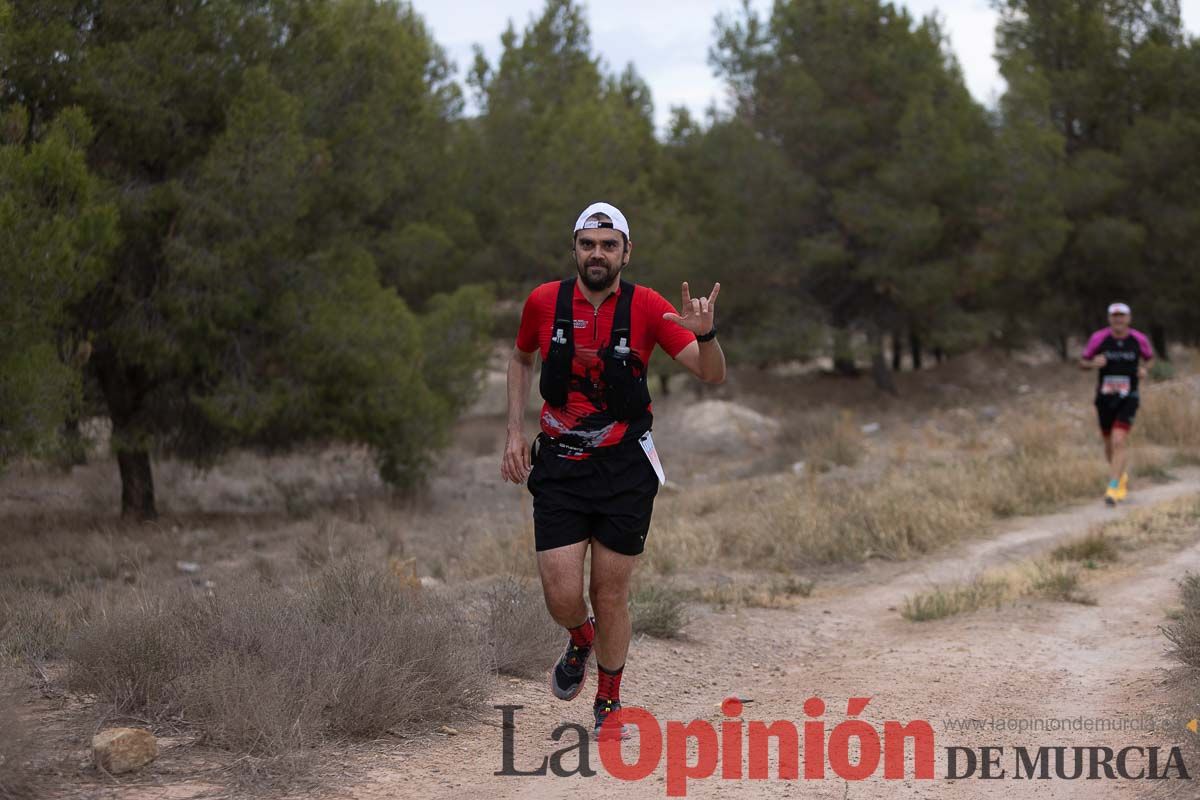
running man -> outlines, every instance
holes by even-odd
[[[1108,307],[1109,326],[1092,334],[1081,356],[1080,363],[1083,368],[1099,370],[1095,402],[1107,459],[1110,465],[1110,474],[1104,501],[1111,506],[1125,499],[1127,492],[1127,438],[1139,406],[1139,378],[1145,377],[1154,356],[1152,346],[1145,335],[1131,327],[1131,310],[1125,303],[1115,302]]]
[[[630,577],[649,530],[653,503],[663,476],[650,433],[652,417],[646,378],[650,354],[656,344],[701,380],[721,384],[727,370],[713,320],[719,282],[708,297],[692,298],[686,281],[682,286],[682,316],[656,291],[620,279],[633,250],[627,218],[614,206],[597,202],[584,210],[574,225],[572,249],[577,275],[536,287],[526,301],[508,372],[508,429],[500,473],[508,482],[526,482],[532,497],[537,560],[547,609],[556,622],[566,628],[570,638],[549,679],[554,696],[571,701],[584,688],[588,656],[595,650],[598,679],[593,711],[597,736],[605,718],[621,707],[619,691],[631,633],[628,600]],[[541,356],[541,430],[531,448],[522,427],[536,352]],[[591,547],[590,598],[593,618],[584,597],[584,562]]]

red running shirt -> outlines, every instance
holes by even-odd
[[[573,298],[574,315],[572,377],[566,405],[558,409],[543,403],[540,427],[545,434],[566,444],[584,449],[609,446],[640,435],[646,426],[635,421],[632,431],[629,422],[613,420],[603,408],[602,362],[597,353],[608,345],[620,286],[596,307],[584,297],[576,281]],[[663,314],[677,311],[662,295],[647,286],[637,286],[631,307],[631,348],[648,368],[652,350],[657,343],[672,359],[696,338],[694,334],[675,323],[663,319]],[[527,353],[538,350],[544,362],[549,352],[551,332],[560,281],[553,281],[536,287],[525,302],[516,343],[517,349]]]

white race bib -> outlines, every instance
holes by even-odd
[[[1127,376],[1110,375],[1103,378],[1101,386],[1101,394],[1106,395],[1118,395],[1125,396],[1131,391],[1131,378]]]
[[[663,468],[651,435],[651,431],[647,431],[638,441],[641,446],[654,470],[661,485],[665,485],[665,476]]]

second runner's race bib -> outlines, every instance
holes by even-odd
[[[1106,395],[1119,395],[1123,396],[1128,395],[1131,389],[1131,378],[1128,376],[1122,376],[1110,375],[1103,378],[1101,386],[1101,394]]]

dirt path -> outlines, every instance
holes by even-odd
[[[1167,662],[1159,625],[1177,597],[1175,581],[1189,570],[1200,570],[1200,543],[1168,552],[1132,556],[1137,568],[1121,567],[1105,577],[1095,606],[1035,601],[922,624],[906,622],[896,610],[904,597],[936,583],[966,578],[980,570],[1029,557],[1104,520],[1200,490],[1200,472],[1187,471],[1174,483],[1142,489],[1117,511],[1092,502],[1051,516],[1013,520],[990,538],[968,544],[952,554],[918,563],[874,565],[842,585],[821,589],[795,610],[744,609],[731,613],[702,612],[687,628],[690,639],[676,644],[641,638],[633,646],[622,695],[664,720],[724,719],[717,705],[730,694],[750,699],[744,719],[805,721],[803,702],[814,695],[826,700],[826,731],[843,719],[848,697],[872,697],[862,718],[877,725],[886,720],[927,720],[934,726],[937,757],[934,781],[867,781],[848,784],[830,774],[825,780],[757,781],[694,780],[688,784],[688,796],[852,798],[1128,797],[1157,796],[1161,781],[945,780],[945,746],[1024,745],[1169,746],[1189,733],[951,730],[945,720],[972,719],[1098,718],[1135,720],[1154,711]],[[663,763],[649,779],[631,783],[612,778],[603,770],[594,744],[590,752],[594,778],[494,776],[501,767],[500,711],[489,723],[467,726],[456,736],[403,744],[374,757],[367,779],[322,795],[349,798],[455,798],[664,797]],[[525,771],[574,739],[550,742],[549,733],[563,721],[589,723],[588,691],[571,705],[552,700],[541,681],[503,680],[492,702],[524,706],[516,715],[515,767]],[[627,759],[636,758],[636,742],[627,742]],[[1012,755],[1004,756],[1011,777]]]

